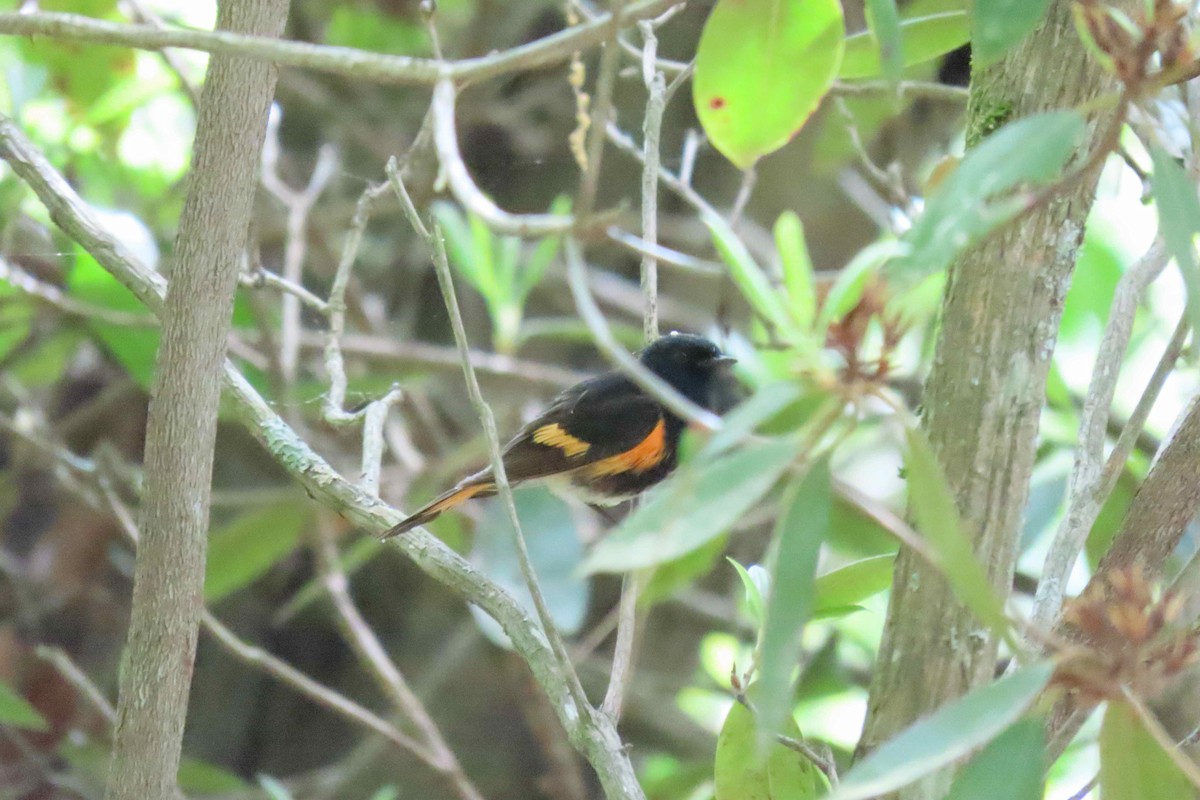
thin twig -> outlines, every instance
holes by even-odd
[[[459,369],[459,362],[455,348],[414,340],[398,342],[394,339],[370,334],[350,333],[341,337],[341,351],[379,364],[409,368]],[[586,373],[539,362],[481,350],[471,350],[471,362],[478,374],[485,377],[521,380],[553,388],[561,388],[575,383],[587,377]],[[304,348],[325,348],[327,344],[323,336],[307,331],[302,338]]]
[[[1169,341],[1134,410],[1126,422],[1110,455],[1100,478],[1100,493],[1105,500],[1113,490],[1144,428],[1150,412],[1167,379],[1181,356],[1191,328],[1186,311],[1177,324],[1171,340]]]
[[[164,49],[160,51],[163,62],[179,81],[182,88],[194,108],[199,104],[200,92],[199,87],[188,77],[186,67],[170,49]],[[132,11],[135,21],[163,30],[169,29],[164,20],[141,0],[124,0]]]
[[[418,568],[495,618],[542,688],[577,749],[588,759],[610,799],[644,800],[633,766],[610,720],[588,707],[580,709],[542,630],[515,599],[429,533],[419,529],[392,541]],[[403,514],[343,478],[286,423],[230,362],[226,361],[224,379],[231,408],[248,431],[315,500],[346,517],[352,523],[373,531],[382,531],[402,520]],[[0,114],[0,154],[46,205],[52,219],[153,311],[161,310],[166,282],[117,241],[96,219],[91,209],[12,122]]]
[[[831,90],[833,95],[850,96],[890,94],[898,93],[910,97],[946,101],[964,105],[970,96],[967,88],[932,82],[910,81],[902,81],[898,84],[881,81],[855,82],[835,82]]]
[[[323,417],[332,424],[343,425],[358,422],[361,414],[348,413],[344,410],[347,381],[340,339],[344,333],[346,311],[345,294],[365,229],[375,206],[390,188],[385,182],[377,185],[368,185],[357,201],[355,212],[345,238],[342,251],[327,302],[329,322],[325,345],[325,366],[330,385],[323,406]]]
[[[458,303],[440,226],[435,221],[431,235],[435,269],[459,352],[470,398],[483,426],[488,446],[493,479],[508,516],[520,567],[545,635],[558,662],[558,666],[578,706],[583,710],[590,707],[543,595],[528,551],[503,461],[502,451],[493,413],[483,396],[469,359],[469,344]]]
[[[293,295],[304,305],[322,316],[328,316],[329,312],[328,303],[301,285],[291,282],[280,276],[264,268],[258,267],[244,273],[240,276],[240,281],[243,286],[256,289],[267,287],[274,289],[282,293]],[[304,332],[300,330],[299,337],[303,339]]]
[[[35,651],[36,656],[48,663],[91,704],[110,727],[116,725],[117,713],[115,708],[96,684],[74,662],[66,651],[58,647],[39,645]]]
[[[687,271],[713,276],[724,275],[724,269],[718,262],[702,259],[670,248],[658,243],[653,244],[616,226],[609,226],[606,230],[607,236],[613,241],[644,257],[651,258],[659,263],[680,268]]]
[[[434,140],[440,167],[447,179],[451,191],[459,202],[497,232],[509,235],[533,237],[560,233],[569,229],[577,219],[584,219],[587,215],[576,209],[578,216],[551,214],[513,214],[500,208],[480,190],[471,177],[459,150],[455,119],[455,104],[456,88],[450,79],[438,81],[434,89],[431,104]]]
[[[397,745],[421,758],[423,748],[383,719],[332,689],[315,681],[266,651],[244,642],[205,609],[202,613],[201,624],[223,647],[240,660],[267,673],[324,707],[383,736]],[[36,445],[65,467],[91,484],[89,491],[104,498],[106,511],[111,514],[129,543],[136,547],[141,537],[133,514],[116,491],[111,473],[113,467],[82,459],[33,435],[32,430],[18,429],[26,440]],[[109,722],[115,722],[115,710],[97,689],[85,692],[88,698]],[[49,648],[40,648],[38,655],[49,660],[65,675],[64,664]],[[423,760],[431,757],[426,753]]]
[[[158,320],[152,315],[139,312],[127,312],[93,305],[78,300],[66,294],[58,287],[39,280],[7,259],[0,257],[0,281],[4,281],[15,289],[70,316],[123,327],[141,328],[158,326]]]
[[[643,75],[648,94],[643,124],[643,163],[641,191],[642,240],[651,248],[657,247],[658,215],[658,175],[660,164],[660,137],[665,106],[666,79],[663,73],[655,68],[657,41],[652,22],[644,21],[638,24],[644,40],[643,63]],[[651,342],[659,337],[657,305],[658,283],[658,260],[650,254],[644,254],[641,262],[640,279],[644,300],[643,329],[646,342]]]
[[[639,570],[624,575],[618,609],[617,632],[608,687],[600,710],[615,722],[620,720],[627,688],[632,679],[638,634],[639,609],[638,600],[645,577]]]
[[[800,754],[808,760],[822,772],[826,775],[833,787],[838,786],[838,776],[835,762],[830,758],[823,756],[805,741],[781,734],[776,734],[776,742]]]
[[[1141,722],[1144,728],[1151,736],[1179,770],[1192,784],[1195,788],[1200,789],[1200,767],[1181,750],[1178,745],[1170,736],[1154,714],[1137,695],[1132,692],[1128,686],[1123,686],[1122,690],[1125,700]]]
[[[1105,494],[1103,476],[1105,460],[1104,449],[1108,421],[1121,365],[1124,360],[1141,294],[1161,273],[1170,259],[1169,252],[1161,240],[1157,240],[1135,265],[1120,278],[1113,296],[1107,324],[1098,350],[1081,416],[1079,441],[1067,487],[1067,511],[1049,548],[1035,598],[1033,622],[1044,628],[1051,624],[1061,608],[1066,584],[1079,553],[1103,505]]]
[[[339,161],[336,149],[327,143],[321,147],[308,183],[303,190],[295,191],[280,176],[279,163],[280,149],[279,132],[282,116],[278,106],[274,106],[269,117],[261,161],[261,181],[265,189],[286,208],[286,233],[282,280],[299,288],[303,280],[303,266],[307,250],[307,226],[310,210],[336,171]],[[284,382],[289,384],[295,382],[299,351],[301,299],[293,292],[283,294],[279,360]]]
[[[224,649],[239,660],[273,677],[323,707],[347,719],[380,735],[402,749],[427,762],[434,758],[425,747],[376,714],[332,689],[314,680],[294,667],[263,649],[245,642],[206,609],[201,618],[202,626]]]
[[[483,800],[482,796],[466,774],[424,706],[371,628],[361,615],[349,592],[349,581],[343,569],[327,520],[318,522],[316,550],[324,584],[336,611],[345,638],[391,703],[417,730],[425,746],[417,757],[427,756],[426,765],[444,776],[457,796],[465,800]]]
[[[568,281],[577,309],[601,352],[611,362],[648,393],[680,417],[709,430],[717,430],[721,425],[719,417],[686,398],[659,377],[651,372],[617,342],[593,297],[588,286],[586,267],[579,244],[573,236],[567,236],[565,241]]]
[[[625,0],[611,0],[613,10],[609,17],[609,34],[602,50],[594,94],[594,101],[591,105],[591,127],[588,138],[586,156],[586,165],[575,200],[573,208],[578,219],[588,219],[594,208],[599,183],[605,139],[605,128],[612,109],[612,95],[620,53],[616,40],[622,24],[627,21],[625,15]]]
[[[567,60],[574,53],[611,39],[612,16],[608,14],[521,46],[480,57],[449,61],[372,53],[355,48],[329,46],[218,32],[113,23],[73,14],[45,13],[26,14],[0,13],[0,34],[51,37],[61,40],[116,45],[152,50],[172,47],[269,60],[281,66],[295,67],[341,75],[354,80],[384,83],[430,85],[445,77],[458,82],[478,81],[515,72],[533,70]],[[658,15],[679,0],[638,0],[622,10],[623,25]]]
[[[750,200],[757,177],[756,169],[753,165],[742,171],[742,178],[729,217],[729,224],[731,228],[736,228]]]

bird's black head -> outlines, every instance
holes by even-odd
[[[673,333],[660,338],[645,348],[640,355],[641,362],[648,368],[689,399],[706,408],[712,409],[716,384],[726,365],[736,360],[726,355],[713,343],[704,337],[689,334]]]

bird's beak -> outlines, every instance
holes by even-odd
[[[713,366],[731,365],[737,362],[737,358],[729,355],[722,354],[711,358],[708,363]]]

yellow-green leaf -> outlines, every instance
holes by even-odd
[[[905,67],[933,60],[965,44],[970,38],[970,23],[967,13],[961,9],[900,20],[903,59]],[[845,54],[838,73],[839,78],[845,80],[876,78],[883,74],[883,66],[880,56],[880,47],[872,31],[865,30],[845,38]]]
[[[836,76],[844,45],[844,25],[841,6],[836,0],[718,0],[704,27],[697,50],[692,99],[699,119],[713,146],[742,169],[788,142],[815,110]]]
[[[1124,702],[1111,702],[1106,709],[1100,733],[1100,788],[1104,800],[1194,800],[1196,792],[1189,781],[1144,727],[1132,709]]]

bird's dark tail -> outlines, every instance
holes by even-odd
[[[385,539],[398,535],[430,522],[446,510],[453,508],[473,497],[488,496],[496,493],[495,484],[490,480],[461,484],[444,493],[412,514],[400,523],[384,532],[380,538]]]

